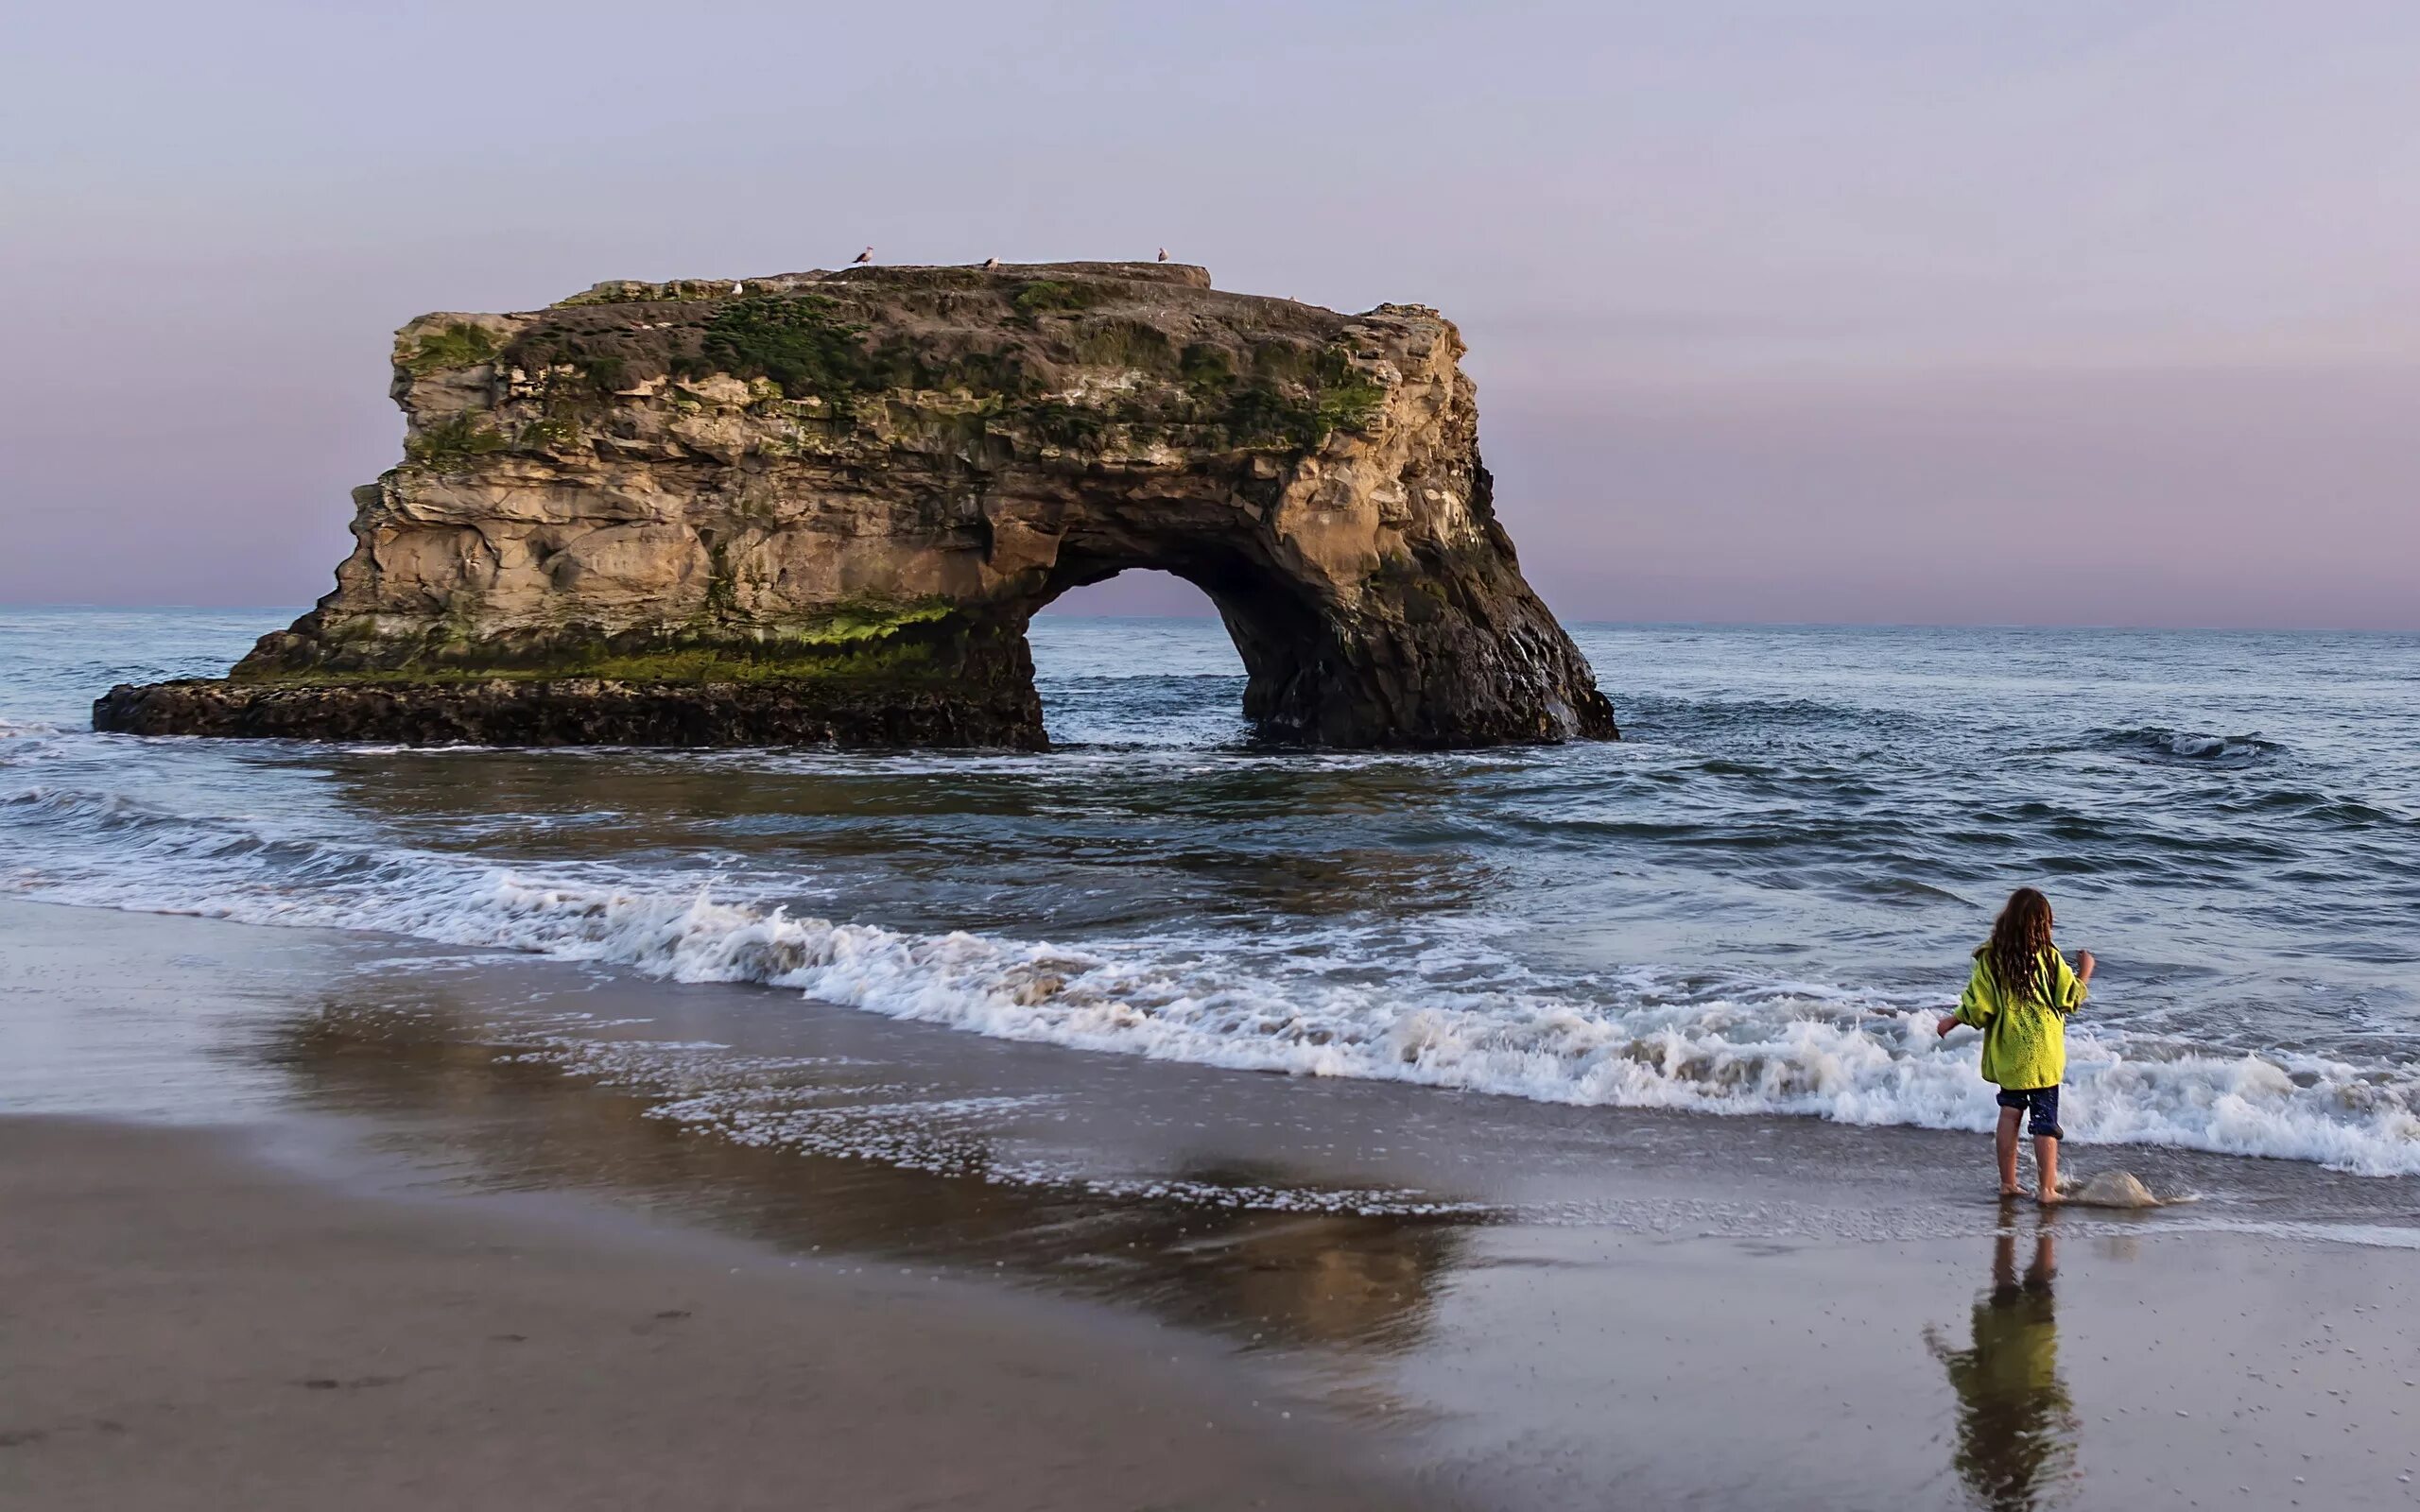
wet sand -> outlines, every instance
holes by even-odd
[[[1031,1297],[986,1296],[956,1282],[796,1259],[697,1234],[489,1202],[357,1199],[247,1159],[236,1138],[62,1120],[0,1118],[0,1503],[48,1509],[352,1507],[1319,1508],[1421,1504],[1344,1464],[1333,1438],[1316,1439],[1242,1398],[1236,1373],[1190,1342]]]
[[[230,1504],[468,1505],[508,1485],[516,1505],[747,1505],[753,1491],[830,1507],[1462,1504],[1489,1507],[2420,1506],[2420,1184],[2138,1147],[2070,1149],[2078,1172],[2124,1166],[2202,1201],[2151,1213],[2040,1211],[1991,1201],[1988,1136],[1561,1108],[1381,1084],[1287,1080],[1004,1043],[739,988],[675,987],[530,959],[320,933],[0,903],[0,1101],[242,1125],[205,1136],[23,1122],[0,1138],[2,1434],[0,1493],[37,1506],[212,1505],[177,1497],[239,1473]],[[716,1086],[717,1061],[629,1051],[714,1040],[784,1108],[831,1115],[815,1140],[758,1143],[669,1114]],[[1442,1211],[1385,1211],[1369,1194],[1409,1194]]]

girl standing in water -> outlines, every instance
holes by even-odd
[[[2000,1087],[1996,1145],[2002,1198],[2018,1195],[2017,1171],[2020,1119],[2035,1139],[2040,1202],[2058,1202],[2059,1094],[2066,1063],[2065,1017],[2083,1002],[2097,964],[2090,951],[2081,952],[2072,970],[2052,942],[2053,913],[2045,894],[2026,886],[2014,892],[1996,921],[1989,940],[1976,950],[1974,970],[1956,1011],[1940,1019],[1936,1032],[1944,1037],[1961,1023],[1982,1030],[1981,1075]]]

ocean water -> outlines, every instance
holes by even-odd
[[[1048,1045],[1312,1077],[1378,1079],[1576,1107],[1813,1117],[1846,1125],[1984,1129],[1995,1115],[1971,1033],[1933,1036],[2000,899],[2020,883],[2050,892],[2065,949],[2094,949],[2102,972],[2071,1030],[2066,1125],[2076,1142],[2299,1160],[2368,1176],[2420,1175],[2420,636],[1578,626],[1629,738],[1619,744],[1426,755],[1269,753],[1243,741],[1240,666],[1215,621],[1044,619],[1033,638],[1057,752],[1035,754],[437,750],[95,736],[89,700],[114,681],[217,673],[286,612],[0,612],[0,895],[50,902],[362,931],[553,956],[645,981],[754,984],[885,1016]],[[815,1137],[797,1110],[752,1114],[746,1059],[677,1066],[723,1048],[711,1037],[634,1047],[564,1041],[544,1053],[582,1075],[645,1058],[671,1116],[766,1143]],[[920,1113],[981,1122],[977,1106]]]

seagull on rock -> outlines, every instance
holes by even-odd
[[[1163,247],[1158,249],[1156,261],[1160,263],[1166,263],[1169,261],[1169,254],[1167,248]]]
[[[852,266],[866,265],[871,263],[873,249],[868,245],[856,257],[853,259]]]
[[[999,260],[995,257],[988,257],[981,266],[984,270],[996,270],[1000,266]]]
[[[740,282],[735,282],[730,292],[734,295],[741,295],[744,291],[744,283]]]

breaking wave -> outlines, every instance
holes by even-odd
[[[2095,731],[2093,739],[2101,747],[2147,759],[2207,764],[2222,766],[2247,766],[2284,753],[2284,745],[2256,733],[2226,735],[2152,726]]]
[[[1935,997],[1748,976],[1715,982],[1645,970],[1610,977],[1542,978],[1478,940],[1403,953],[1383,971],[1349,924],[1289,933],[1285,950],[1255,950],[1248,939],[1165,935],[1066,947],[962,932],[921,934],[791,913],[774,895],[705,873],[632,875],[600,865],[515,870],[441,851],[372,849],[272,833],[249,820],[175,816],[129,798],[26,787],[0,800],[0,820],[15,844],[0,887],[33,900],[220,918],[259,924],[386,931],[443,943],[529,952],[683,982],[756,983],[873,1012],[1008,1039],[1261,1072],[1393,1080],[1575,1105],[1820,1117],[1853,1124],[1979,1130],[1995,1119],[1990,1089],[1975,1076],[1969,1035],[1935,1039]],[[2420,1174],[2420,1074],[2405,1064],[2221,1053],[2102,1027],[2072,1033],[2066,1125],[2080,1142],[2145,1143],[2308,1160],[2367,1175]]]

